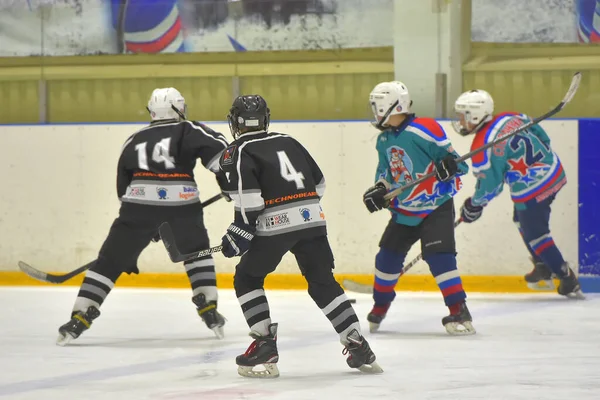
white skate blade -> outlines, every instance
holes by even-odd
[[[224,329],[222,325],[220,326],[218,326],[211,328],[215,335],[218,339],[224,339]]]
[[[553,281],[554,280],[544,280],[533,283],[534,282],[527,282],[527,285],[530,289],[538,291],[554,291],[556,287]]]
[[[566,295],[567,298],[577,300],[585,300],[586,298],[582,291],[580,290],[569,293],[569,294]]]
[[[444,326],[448,334],[455,336],[461,336],[472,335],[476,333],[475,329],[470,321],[465,321],[464,323],[452,322],[448,323]]]
[[[276,363],[269,363],[263,364],[264,370],[254,370],[262,365],[253,366],[238,366],[238,374],[243,377],[265,379],[270,379],[279,377],[279,371]]]
[[[374,333],[378,331],[380,326],[380,324],[371,322],[369,322],[369,329],[370,333]]]
[[[375,360],[373,363],[369,364],[364,364],[357,368],[362,372],[368,374],[376,374],[383,373],[383,370]]]
[[[63,347],[65,346],[73,340],[74,340],[74,337],[67,333],[64,335],[63,335],[59,333],[59,335],[56,341],[56,345]]]

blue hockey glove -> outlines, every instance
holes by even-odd
[[[439,162],[435,165],[436,171],[436,176],[437,180],[443,182],[447,182],[451,180],[455,176],[458,171],[458,165],[454,156],[449,154]]]
[[[237,256],[241,256],[249,250],[251,241],[254,237],[255,227],[239,222],[233,222],[228,228],[225,235],[222,238],[222,245],[223,247],[222,252],[225,257],[229,258]]]
[[[464,203],[460,210],[461,218],[465,223],[471,223],[475,221],[481,217],[483,210],[483,206],[477,206],[472,204],[471,198],[467,198]]]
[[[390,188],[389,182],[379,179],[376,184],[367,190],[363,196],[363,201],[368,210],[372,213],[374,212],[388,207],[389,202],[386,200],[384,198]]]

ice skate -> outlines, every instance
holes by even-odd
[[[207,302],[205,298],[204,294],[200,293],[192,298],[193,303],[196,305],[198,314],[209,328],[214,332],[217,338],[222,339],[224,338],[224,331],[223,327],[226,320],[217,310],[217,302],[213,301]]]
[[[535,262],[532,258],[531,260],[534,266],[533,270],[525,275],[524,277],[528,287],[533,290],[537,290],[550,291],[556,289],[552,277],[552,272],[549,267],[542,262]]]
[[[254,340],[245,353],[236,357],[236,363],[238,366],[238,374],[245,377],[256,378],[275,378],[279,376],[279,371],[276,364],[279,358],[276,341],[277,339],[277,323],[269,324],[269,335],[263,336],[255,332],[251,332],[250,335]],[[254,368],[260,365],[264,366],[264,370],[255,370]]]
[[[90,306],[85,313],[81,311],[73,312],[72,315],[71,320],[66,323],[59,328],[59,335],[56,344],[60,346],[64,346],[73,340],[78,338],[82,333],[91,327],[92,321],[100,315],[99,309],[94,306]]]
[[[373,333],[378,331],[382,321],[385,317],[388,310],[391,304],[386,304],[388,305],[380,306],[374,305],[372,309],[369,313],[367,317],[369,324],[370,332]]]
[[[459,312],[455,314],[451,314],[447,316],[442,319],[442,323],[450,335],[471,335],[476,333],[476,331],[472,324],[472,318],[470,313],[464,301],[459,306]]]
[[[376,361],[376,357],[366,340],[359,333],[355,328],[347,336],[347,343],[341,353],[345,355],[350,353],[346,360],[349,367],[358,369],[362,372],[371,374],[382,373],[383,370]]]
[[[569,265],[565,263],[562,268],[567,270],[567,276],[561,279],[557,291],[561,295],[575,299],[586,299],[582,291],[577,277]]]

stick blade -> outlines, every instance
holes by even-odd
[[[581,80],[582,76],[581,72],[576,72],[573,77],[569,88],[562,102],[565,104],[570,102],[576,93],[580,85]]]
[[[18,264],[20,270],[30,277],[39,281],[45,282],[49,282],[48,279],[48,274],[42,271],[36,269],[30,265],[22,261],[19,261]]]
[[[359,283],[348,279],[344,279],[342,283],[345,290],[358,293],[372,294],[373,292],[373,286]]]

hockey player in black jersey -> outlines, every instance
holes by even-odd
[[[118,163],[117,180],[117,193],[121,203],[119,215],[111,226],[109,234],[100,250],[96,263],[88,270],[80,289],[69,321],[60,327],[57,344],[64,345],[81,335],[100,314],[99,308],[122,273],[138,273],[137,261],[140,254],[156,236],[161,223],[167,221],[172,227],[176,236],[178,246],[190,252],[209,247],[209,241],[203,220],[203,212],[193,171],[198,158],[207,169],[216,173],[219,169],[219,156],[228,145],[225,137],[200,123],[185,120],[186,109],[185,100],[175,88],[154,89],[147,107],[152,120],[150,125],[133,134],[124,144]],[[206,324],[219,338],[223,337],[224,317],[217,312],[217,296],[215,266],[211,255],[183,263],[193,290],[192,302],[196,305],[198,313]]]
[[[236,97],[227,117],[234,140],[220,158],[220,167],[224,176],[222,189],[235,201],[235,218],[222,239],[223,253],[226,257],[241,256],[234,278],[235,291],[254,340],[246,352],[236,358],[239,374],[248,377],[278,377],[277,323],[271,323],[269,306],[263,289],[265,277],[276,269],[282,258],[288,252],[294,254],[300,269],[308,284],[308,293],[333,325],[344,347],[343,354],[349,353],[347,364],[364,372],[383,372],[375,361],[376,357],[361,333],[358,319],[343,290],[333,277],[334,259],[327,237],[325,217],[320,205],[320,198],[324,195],[325,181],[322,172],[307,150],[292,137],[278,133],[267,133],[270,120],[269,110],[265,101],[260,95]],[[259,372],[253,368],[262,364],[265,369]]]

